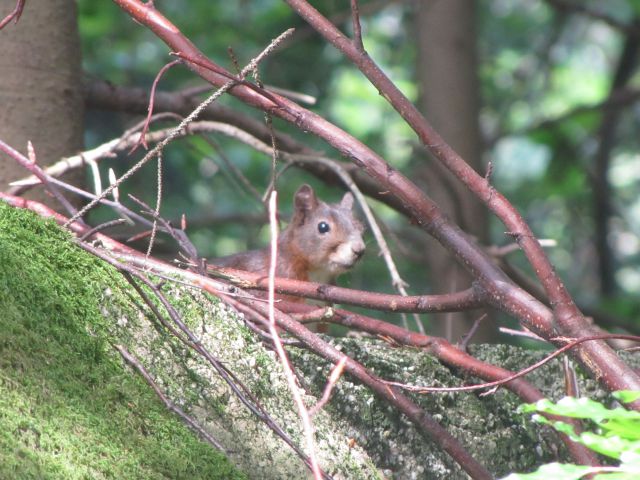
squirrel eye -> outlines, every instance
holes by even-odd
[[[326,222],[324,221],[320,221],[317,226],[319,233],[324,234],[330,231],[330,225]]]

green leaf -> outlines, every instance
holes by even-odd
[[[622,403],[628,403],[633,402],[640,399],[640,391],[623,390],[623,391],[612,392],[612,396]]]
[[[615,459],[619,459],[622,453],[629,450],[631,443],[617,436],[605,437],[589,432],[585,432],[580,435],[580,442],[592,450]]]
[[[612,419],[623,420],[635,420],[640,421],[640,412],[626,410],[622,408],[608,409],[603,405],[595,401],[585,397],[578,398],[570,397],[564,397],[555,404],[547,399],[540,400],[534,404],[533,409],[530,404],[520,410],[524,412],[537,411],[562,416],[577,418],[588,418],[596,422]]]
[[[551,463],[542,466],[534,472],[526,474],[521,474],[513,473],[502,479],[503,480],[548,480],[552,479],[573,480],[577,480],[581,478],[585,475],[598,470],[588,466],[581,466],[569,464]]]
[[[565,434],[575,441],[579,441],[579,437],[575,434],[574,427],[566,422],[550,420],[545,417],[541,415],[534,415],[533,420],[539,423],[553,426],[556,430],[560,432]]]
[[[613,419],[599,425],[605,432],[606,436],[616,435],[631,441],[640,440],[640,421],[636,421],[628,419],[619,420],[617,419]]]

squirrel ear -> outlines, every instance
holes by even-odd
[[[340,203],[340,207],[346,209],[350,210],[353,208],[354,198],[352,193],[350,192],[346,192],[348,193],[345,193]]]
[[[309,212],[314,209],[318,206],[318,201],[314,191],[308,184],[303,184],[299,188],[295,194],[294,199],[295,211]]]

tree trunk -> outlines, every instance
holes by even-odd
[[[595,155],[593,176],[595,239],[598,263],[598,271],[600,283],[600,293],[606,297],[611,297],[617,292],[617,286],[615,276],[615,258],[609,243],[610,229],[610,222],[613,210],[612,203],[613,194],[608,176],[611,158],[616,142],[616,134],[623,108],[612,106],[604,109],[599,129],[596,135],[599,141],[598,149]],[[640,42],[637,37],[628,36],[625,41],[614,74],[609,96],[613,96],[628,84],[636,70],[640,48]],[[640,26],[640,19],[636,19],[633,25]]]
[[[482,145],[479,127],[479,88],[477,74],[476,35],[475,29],[476,15],[475,2],[464,0],[423,0],[418,3],[416,22],[418,46],[417,72],[421,91],[420,105],[427,118],[450,145],[478,171],[482,171]],[[418,178],[426,184],[429,194],[451,218],[465,230],[482,241],[487,238],[487,216],[479,201],[459,182],[435,160],[423,164],[416,173]],[[439,292],[447,292],[468,288],[471,278],[437,242],[430,240],[427,253],[433,288]],[[480,315],[476,311],[473,317],[468,317],[461,313],[448,314],[446,322],[438,322],[435,333],[455,341],[468,331],[472,321]],[[488,335],[480,334],[486,339]]]
[[[80,151],[83,145],[83,94],[81,86],[81,53],[77,22],[77,11],[76,2],[72,0],[49,0],[45,2],[27,2],[22,16],[17,24],[9,23],[0,33],[0,135],[0,139],[26,155],[28,140],[33,143],[39,164],[43,166]],[[9,182],[28,175],[26,171],[13,160],[0,152],[0,189],[5,190]],[[0,17],[4,17],[15,8],[15,0],[0,0]],[[51,205],[50,198],[40,190],[32,196]],[[83,176],[81,172],[76,174],[76,178]]]

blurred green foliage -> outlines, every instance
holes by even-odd
[[[640,311],[633,295],[640,287],[640,240],[640,163],[638,159],[638,108],[632,107],[623,110],[612,159],[611,178],[615,211],[610,234],[616,262],[617,295],[604,301],[599,297],[593,236],[593,160],[601,114],[599,110],[573,111],[605,100],[623,41],[622,34],[606,24],[584,15],[558,12],[542,0],[479,0],[477,41],[482,107],[480,122],[487,146],[485,158],[493,164],[493,182],[519,208],[540,238],[553,238],[559,245],[548,252],[563,279],[581,302],[592,307],[604,307],[614,315],[634,315]],[[263,62],[260,72],[263,82],[316,96],[314,110],[354,135],[411,177],[422,162],[411,155],[417,139],[384,100],[338,52],[313,33],[284,3],[260,0],[231,2],[156,0],[156,6],[213,60],[233,71],[229,48],[242,66],[279,34],[291,27],[297,27],[296,39]],[[174,143],[165,153],[163,215],[175,219],[185,212],[191,221],[190,234],[203,256],[220,255],[265,244],[267,236],[256,219],[264,208],[239,184],[210,143],[197,138]],[[78,0],[85,71],[88,76],[103,78],[120,85],[149,87],[160,68],[171,60],[166,47],[144,28],[130,20],[114,3]],[[361,2],[361,9],[372,3],[379,6],[363,16],[364,44],[371,55],[411,99],[417,100],[418,88],[414,73],[417,60],[413,2]],[[394,232],[390,239],[402,274],[412,285],[411,293],[429,293],[428,273],[420,258],[422,245],[415,229],[394,212],[373,202],[378,214]],[[218,136],[214,139],[226,156],[261,193],[270,179],[270,159],[232,140]],[[365,263],[343,281],[352,286],[392,292],[389,277],[370,238]],[[91,147],[116,136],[139,119],[106,112],[88,112],[87,147]],[[301,182],[310,182],[325,199],[336,201],[342,193],[295,169],[288,169],[278,182],[282,212],[289,213],[291,196]],[[155,197],[155,165],[150,165],[124,188],[152,204]],[[201,84],[186,68],[173,68],[161,79],[159,88],[172,91]],[[630,23],[640,12],[639,3],[631,0],[608,0],[606,12],[622,23]],[[348,34],[351,30],[347,1],[313,2],[328,17],[342,18],[337,24]],[[274,125],[310,147],[340,157],[319,140],[277,120]],[[499,245],[510,243],[502,224],[492,218],[492,242]],[[260,119],[264,116],[227,97],[220,101]],[[245,215],[239,222],[206,223],[208,218],[232,215]],[[121,175],[133,161],[122,157],[110,165]],[[527,268],[521,254],[513,254],[514,264]],[[640,76],[634,75],[629,87],[639,88]],[[587,1],[586,6],[601,7],[601,2]]]

